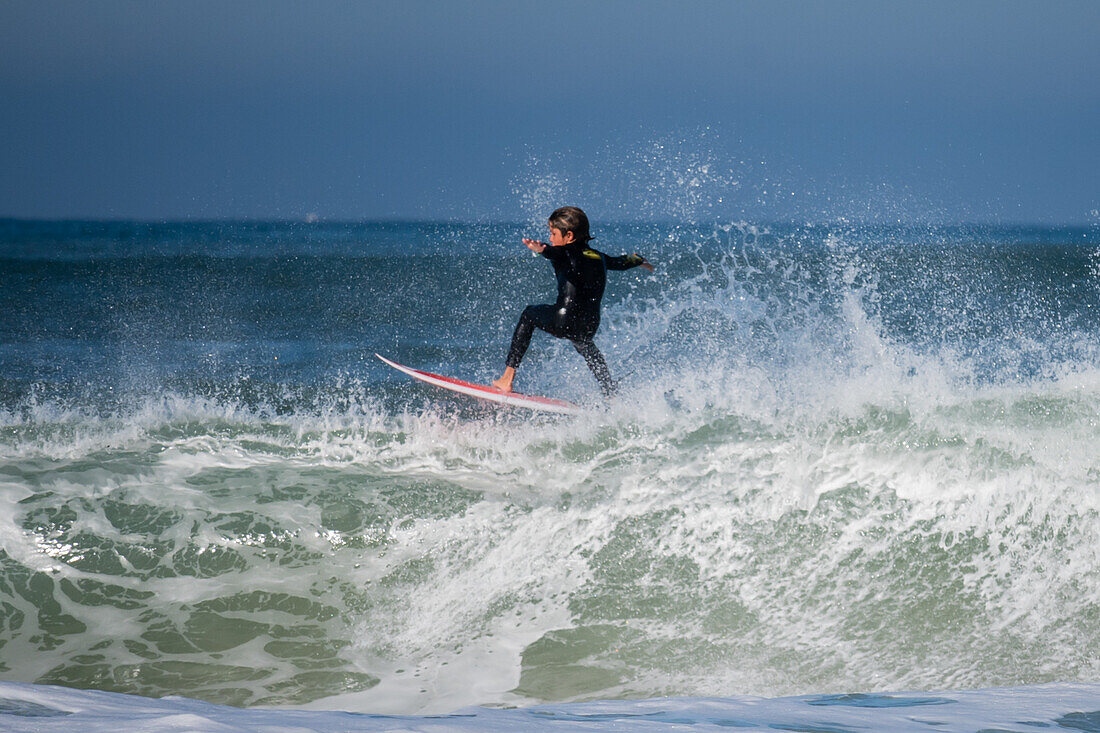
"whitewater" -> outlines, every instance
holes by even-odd
[[[499,374],[513,325],[524,305],[553,300],[550,266],[523,251],[518,239],[542,233],[528,224],[5,222],[0,228],[0,727],[31,730],[133,726],[440,730],[580,725],[607,730],[647,727],[941,730],[1100,729],[1100,266],[1096,228],[595,224],[601,251],[643,253],[660,268],[655,276],[612,272],[598,342],[623,390],[608,404],[571,347],[537,333],[516,387],[581,403],[582,416],[535,415],[477,403],[411,381],[374,360],[374,351],[419,368],[484,382]]]

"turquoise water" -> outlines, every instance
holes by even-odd
[[[376,351],[411,365],[479,381],[498,375],[519,310],[554,295],[550,268],[517,244],[540,230],[517,225],[211,223],[146,225],[7,221],[0,227],[0,677],[6,680],[247,706],[288,705],[395,714],[448,712],[471,705],[522,705],[662,697],[778,696],[964,689],[1100,681],[1100,341],[1096,230],[1016,228],[934,229],[652,225],[597,227],[597,246],[611,253],[641,251],[659,266],[658,274],[612,273],[598,342],[625,388],[608,406],[573,349],[538,333],[516,387],[578,401],[587,411],[574,419],[486,407],[412,382],[372,358]]]

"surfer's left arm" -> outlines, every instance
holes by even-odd
[[[640,266],[652,273],[655,269],[653,265],[647,261],[644,257],[637,253],[615,257],[603,255],[608,270],[625,270]]]

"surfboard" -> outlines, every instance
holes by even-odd
[[[413,378],[440,388],[488,401],[520,408],[570,415],[575,415],[581,413],[581,408],[571,402],[547,397],[510,392],[503,392],[492,386],[477,384],[412,368],[395,362],[376,353],[375,356],[391,367]]]

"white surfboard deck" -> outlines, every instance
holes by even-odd
[[[386,358],[376,353],[375,356],[388,365],[416,379],[441,388],[480,399],[510,406],[561,414],[574,415],[582,413],[580,407],[568,401],[534,395],[529,395],[512,392],[503,392],[492,386],[482,385],[407,367]]]

